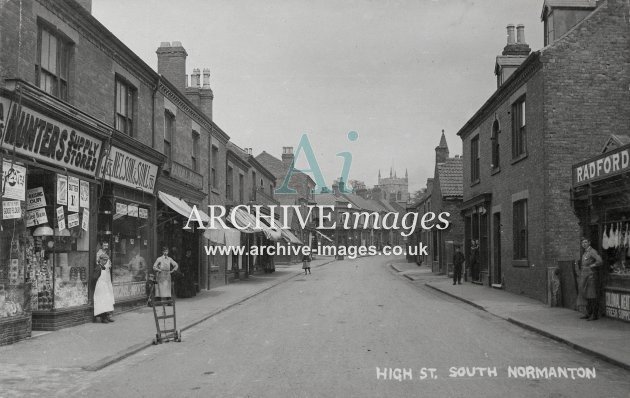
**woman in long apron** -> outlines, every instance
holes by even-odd
[[[156,300],[161,300],[167,298],[171,298],[171,273],[177,270],[180,266],[173,259],[168,256],[169,251],[168,247],[163,247],[163,255],[157,258],[153,266],[154,271],[156,271]]]
[[[111,262],[107,253],[100,249],[97,254],[97,262],[100,268],[100,275],[95,286],[93,303],[95,317],[100,318],[102,323],[114,322],[110,315],[114,310],[114,299],[113,288],[111,280]]]

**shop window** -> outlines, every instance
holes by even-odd
[[[24,257],[24,278],[31,282],[31,296],[30,300],[32,311],[42,311],[88,305],[88,291],[90,268],[93,264],[89,252],[91,195],[89,182],[73,176],[58,174],[35,167],[29,167],[27,174],[26,209],[24,221],[27,232],[24,240],[20,243]]]
[[[252,191],[250,199],[251,201],[255,201],[256,199],[256,179],[257,179],[255,171],[252,171]]]
[[[491,144],[492,157],[492,161],[491,166],[494,171],[500,168],[500,146],[499,142],[500,128],[498,120],[495,120],[492,127]]]
[[[479,147],[479,136],[477,135],[471,139],[471,182],[474,183],[480,180],[480,170]]]
[[[523,200],[520,200],[513,203],[513,259],[516,261],[515,265],[527,265],[528,253],[528,236],[527,213],[527,199]]]
[[[518,158],[526,155],[526,106],[525,96],[523,96],[512,105],[512,158]]]
[[[68,85],[69,67],[71,56],[72,43],[64,36],[55,29],[44,24],[40,21],[38,28],[38,52],[36,68],[36,81],[40,89],[62,100],[68,101]]]
[[[165,111],[165,117],[164,140],[164,153],[167,158],[166,163],[169,164],[172,160],[172,149],[171,145],[175,127],[175,118],[173,114],[169,111]]]
[[[218,167],[218,149],[216,146],[212,145],[211,162],[211,185],[214,187],[218,187],[217,173]]]
[[[231,166],[227,166],[226,177],[226,199],[231,200],[233,200],[233,170]]]
[[[132,137],[134,133],[134,113],[136,97],[136,89],[118,76],[116,78],[116,87],[115,91],[116,103],[115,128],[119,131]]]
[[[192,134],[192,144],[191,159],[192,169],[197,172],[199,171],[198,158],[199,160],[199,133],[193,129]]]

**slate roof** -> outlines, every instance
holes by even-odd
[[[283,172],[283,165],[281,160],[268,153],[264,151],[254,158],[274,175],[279,180],[287,174]]]
[[[440,163],[437,165],[440,188],[442,193],[442,197],[454,197],[463,198],[463,157],[455,157],[453,158],[448,158],[445,163]]]

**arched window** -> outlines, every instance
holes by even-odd
[[[499,142],[500,128],[499,121],[495,119],[492,128],[491,142],[492,148],[492,163],[491,165],[492,169],[498,169],[500,166],[500,146]]]

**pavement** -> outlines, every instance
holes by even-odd
[[[422,283],[428,287],[462,301],[512,323],[568,345],[575,349],[594,356],[630,371],[630,345],[627,340],[630,335],[630,323],[603,317],[596,321],[588,321],[580,319],[581,313],[567,308],[552,307],[533,299],[502,290],[462,281],[462,285],[452,285],[452,279],[444,275],[435,275],[425,266],[420,267],[414,263],[391,263],[391,268],[399,274],[417,283]]]
[[[114,314],[115,323],[88,323],[51,332],[34,332],[32,337],[10,345],[0,347],[0,363],[27,366],[44,366],[58,368],[74,368],[92,371],[101,369],[151,346],[156,330],[152,307],[143,307],[124,312]],[[184,342],[186,338],[186,330],[275,286],[302,274],[301,263],[286,265],[276,265],[276,273],[250,275],[249,279],[237,281],[228,285],[201,292],[192,298],[177,299],[175,304],[177,326],[182,332]],[[311,261],[312,270],[335,261],[333,257],[320,257]]]

